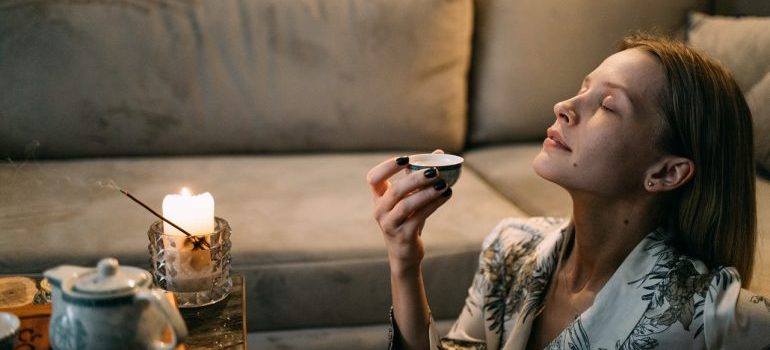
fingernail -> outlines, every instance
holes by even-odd
[[[434,189],[438,191],[440,191],[447,187],[447,184],[445,180],[441,179],[433,185]]]
[[[427,178],[432,178],[437,176],[437,170],[434,168],[430,168],[424,172],[424,176]]]
[[[402,157],[398,157],[396,160],[397,165],[402,166],[408,164],[409,160],[409,157],[405,156],[400,156]]]
[[[451,197],[452,193],[452,188],[449,188],[441,194],[441,196],[446,197]]]

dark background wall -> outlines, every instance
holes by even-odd
[[[741,16],[741,15],[764,16],[770,16],[770,0],[713,0],[713,9],[715,14],[724,15]]]

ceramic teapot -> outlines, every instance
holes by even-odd
[[[52,285],[52,295],[53,309],[49,329],[49,334],[52,348],[57,350],[110,349],[173,349],[181,339],[187,335],[187,328],[179,312],[165,296],[163,290],[151,288],[152,278],[149,272],[138,268],[119,265],[117,259],[107,258],[100,261],[95,269],[83,267],[64,265],[45,271],[44,275]],[[164,342],[163,337],[169,325],[172,333],[170,341]]]

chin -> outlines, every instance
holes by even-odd
[[[552,157],[546,150],[542,150],[532,161],[532,167],[535,173],[542,178],[559,186],[568,191],[569,184],[575,181],[574,174],[574,170],[571,166],[565,165],[566,160]]]
[[[554,164],[554,160],[544,151],[546,150],[541,150],[541,152],[533,159],[532,163],[532,167],[535,173],[542,178],[549,181],[554,183],[559,184],[557,181],[558,177],[558,167]]]

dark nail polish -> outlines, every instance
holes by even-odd
[[[434,189],[438,191],[440,191],[447,187],[447,184],[445,180],[441,179],[433,185]]]
[[[396,160],[397,165],[402,166],[408,164],[409,160],[410,159],[406,156],[400,156],[402,157],[398,157]]]
[[[441,194],[444,197],[451,197],[452,193],[452,188],[449,188]]]
[[[424,176],[427,178],[432,178],[437,176],[437,170],[434,168],[430,168],[424,172]]]

